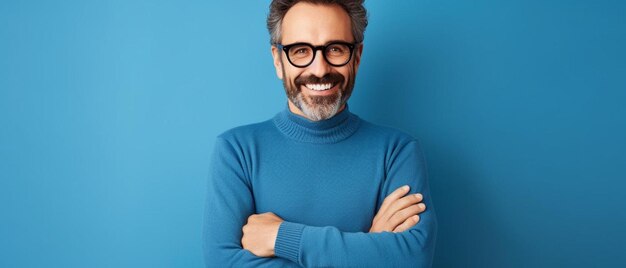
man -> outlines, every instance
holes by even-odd
[[[282,79],[288,99],[285,109],[269,120],[228,130],[218,136],[211,162],[203,237],[205,262],[210,267],[431,267],[437,228],[437,224],[428,186],[424,160],[417,140],[398,130],[369,123],[349,111],[347,102],[352,92],[363,49],[363,35],[367,22],[363,1],[343,0],[273,0],[267,22],[272,44],[271,49],[277,76]]]

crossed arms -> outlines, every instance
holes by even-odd
[[[237,147],[223,138],[218,138],[212,160],[208,188],[203,235],[204,254],[206,266],[235,267],[287,267],[352,266],[367,267],[396,266],[431,267],[437,228],[437,223],[429,193],[424,162],[417,141],[412,141],[404,145],[398,152],[389,170],[381,192],[387,197],[379,209],[369,233],[357,232],[343,232],[332,226],[319,227],[284,221],[272,213],[255,214],[254,199],[241,165],[241,153]],[[403,185],[409,185],[412,191],[422,193],[424,203],[429,206],[425,211],[417,205],[419,197],[412,195],[404,196],[408,190],[397,189]],[[410,218],[419,213],[419,223]]]

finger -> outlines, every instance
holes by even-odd
[[[391,203],[392,203],[408,193],[408,192],[410,188],[407,184],[403,186],[398,188],[393,192],[386,197],[383,202],[380,209],[378,210],[377,217],[384,214],[387,209]]]
[[[414,216],[410,217],[407,219],[401,224],[392,231],[394,232],[402,232],[407,230],[414,226],[418,223],[420,219],[419,215],[412,215]]]
[[[419,193],[415,194],[411,194],[397,200],[391,204],[390,204],[388,209],[386,210],[384,214],[381,215],[381,220],[389,220],[394,214],[403,209],[420,202],[423,200],[423,196]]]
[[[417,204],[408,207],[397,212],[387,221],[387,224],[389,224],[391,229],[393,229],[408,219],[412,216],[417,215],[423,212],[425,208],[426,207],[422,204]]]

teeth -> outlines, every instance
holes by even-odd
[[[331,83],[326,83],[328,84],[306,84],[305,86],[310,89],[312,90],[321,91],[329,89],[333,86],[332,85]]]

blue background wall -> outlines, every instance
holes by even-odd
[[[268,119],[283,108],[286,101],[280,81],[275,76],[269,52],[268,35],[264,27],[268,1],[119,1],[4,1],[0,2],[0,267],[201,267],[201,225],[208,156],[216,135],[229,128]],[[401,128],[422,140],[429,167],[431,186],[440,221],[435,267],[605,267],[626,265],[626,212],[626,107],[626,4],[622,1],[435,0],[429,1],[368,1],[370,25],[367,31],[362,66],[350,104],[353,111],[369,121]]]

